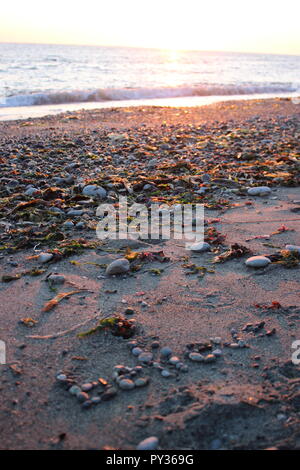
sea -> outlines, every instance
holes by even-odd
[[[169,106],[197,106],[218,101],[278,97],[300,97],[300,56],[219,52],[165,50],[119,47],[0,43],[0,120],[24,119],[75,110],[111,107],[146,105]]]

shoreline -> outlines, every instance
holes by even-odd
[[[300,97],[290,93],[278,93],[276,94],[233,95],[217,96],[199,96],[164,98],[137,100],[127,100],[100,102],[94,102],[68,103],[33,106],[9,107],[0,108],[0,121],[8,121],[34,119],[52,116],[57,116],[64,113],[68,113],[106,109],[113,109],[137,107],[154,107],[181,108],[192,108],[212,105],[218,103],[237,101],[272,100],[284,99],[291,100],[299,104]]]
[[[159,450],[236,449],[299,449],[299,398],[300,368],[292,362],[293,342],[300,340],[299,263],[291,264],[278,255],[287,244],[300,245],[300,147],[300,106],[287,99],[221,102],[197,108],[133,107],[90,110],[32,119],[0,122],[0,303],[0,340],[7,342],[7,365],[0,365],[0,416],[1,449],[69,449],[132,450],[145,438],[156,436]],[[211,250],[204,253],[188,252],[182,240],[167,240],[157,244],[145,239],[134,242],[112,240],[103,243],[95,237],[96,209],[100,201],[83,194],[83,188],[90,184],[100,186],[105,190],[104,202],[116,204],[120,195],[142,204],[202,203],[205,207],[205,236]],[[81,338],[77,335],[96,327],[100,319],[118,316],[134,321],[133,337],[114,336],[108,329]],[[106,268],[112,261],[131,254],[130,271],[117,276],[106,275]],[[246,266],[244,261],[253,254],[269,256],[272,261],[268,266],[256,269]],[[116,365],[124,365],[122,371],[134,385],[124,389],[116,377]],[[254,186],[268,186],[271,192],[265,196],[251,196],[247,189]],[[217,263],[215,258],[229,251],[236,244],[246,250]],[[133,345],[147,352],[145,362],[133,353]],[[175,360],[161,354],[163,347],[169,347]],[[42,252],[52,255],[46,263],[37,256]],[[64,292],[69,294],[58,302],[52,300]],[[60,284],[48,279],[60,274]],[[78,386],[86,395],[75,394]]]

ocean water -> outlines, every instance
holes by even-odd
[[[296,56],[188,51],[173,51],[150,49],[84,46],[12,44],[2,43],[0,47],[0,119],[8,119],[35,116],[60,112],[66,110],[87,108],[152,104],[183,106],[204,104],[220,100],[280,96],[300,96],[300,56]]]

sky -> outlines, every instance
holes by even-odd
[[[164,49],[187,49],[290,54],[300,54],[300,0],[225,0],[86,0],[79,2],[72,0],[10,0],[2,2],[0,13],[0,42],[17,42],[122,46],[145,47],[152,47]]]

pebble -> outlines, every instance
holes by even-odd
[[[99,397],[92,397],[91,400],[92,403],[95,404],[99,404],[101,402],[101,398]]]
[[[265,186],[259,186],[257,187],[253,187],[248,189],[247,194],[253,196],[263,196],[268,194],[271,193],[271,189],[269,187]]]
[[[138,357],[138,361],[144,363],[148,364],[152,361],[153,357],[153,354],[149,352],[150,353],[144,352],[142,352]]]
[[[101,396],[101,400],[103,401],[107,401],[110,400],[116,396],[117,394],[117,389],[113,387],[109,387]]]
[[[209,243],[203,242],[199,242],[189,245],[188,249],[195,252],[203,252],[210,251],[211,247]]]
[[[264,256],[255,256],[248,258],[245,262],[245,263],[247,266],[256,268],[260,267],[264,267],[271,263],[271,260],[268,258]]]
[[[167,369],[163,369],[161,372],[161,375],[166,378],[171,376],[171,374]]]
[[[131,352],[132,352],[133,355],[137,357],[144,352],[143,351],[142,349],[138,347],[134,347]]]
[[[286,250],[294,252],[298,252],[300,255],[300,246],[294,245],[286,245],[285,248]]]
[[[95,198],[98,198],[102,199],[106,198],[107,194],[107,192],[103,187],[96,185],[88,185],[83,188],[82,193],[83,195]]]
[[[130,390],[134,388],[135,387],[135,383],[132,380],[128,379],[121,379],[118,384],[121,389],[126,390]]]
[[[137,445],[136,450],[153,450],[157,449],[159,441],[157,437],[153,436],[147,438],[142,441]]]
[[[204,356],[199,353],[193,352],[191,352],[188,357],[189,357],[189,359],[195,362],[203,362],[204,360]]]
[[[67,380],[67,376],[64,374],[58,374],[56,377],[56,378],[58,381],[62,381],[63,382]]]
[[[75,385],[74,385],[69,389],[69,393],[75,396],[77,396],[80,392],[81,394],[81,390],[79,386]]]
[[[52,259],[53,258],[53,254],[51,253],[40,253],[38,259],[38,261],[42,263],[46,263]]]
[[[139,378],[135,380],[134,383],[136,387],[143,387],[147,385],[149,381],[149,379],[147,378]]]
[[[151,345],[151,348],[154,349],[158,349],[160,345],[158,341],[153,341]]]
[[[87,392],[91,390],[93,387],[94,386],[90,383],[86,383],[82,385],[81,388],[83,392]]]
[[[115,260],[107,266],[106,270],[106,274],[108,275],[121,274],[128,272],[130,268],[130,264],[128,260],[125,258],[122,258]]]
[[[169,360],[168,362],[173,365],[178,365],[176,364],[180,363],[180,359],[176,356],[172,356]]]
[[[85,392],[81,392],[76,395],[79,402],[83,402],[82,403],[89,400],[89,395]]]
[[[221,349],[216,349],[212,351],[212,354],[217,357],[219,357],[223,355],[223,353]]]
[[[160,354],[162,358],[167,358],[171,356],[172,354],[172,350],[168,347],[164,347],[160,350]]]
[[[80,209],[70,209],[67,213],[67,215],[73,217],[77,217],[83,215],[84,211]]]
[[[208,363],[215,362],[216,360],[216,356],[213,354],[208,354],[208,355],[204,357],[204,362]]]
[[[65,281],[65,277],[63,275],[55,274],[51,274],[47,279],[51,284],[60,285],[58,284],[63,284]]]
[[[24,194],[27,196],[32,196],[38,192],[40,191],[38,189],[34,187],[31,187],[27,189]]]
[[[63,227],[68,230],[68,229],[72,229],[74,227],[74,223],[71,221],[67,221],[63,223]]]

